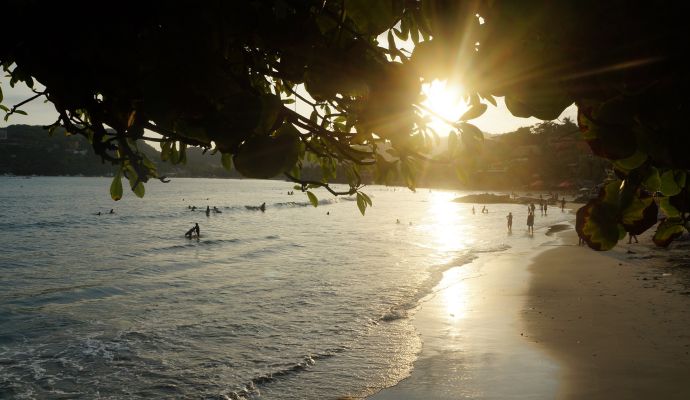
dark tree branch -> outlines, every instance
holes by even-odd
[[[329,184],[324,182],[308,180],[302,180],[292,176],[288,173],[284,173],[285,176],[293,182],[302,185],[302,190],[304,193],[307,189],[307,185],[311,185],[325,188],[328,191],[332,194],[336,196],[345,195],[351,195],[355,194],[355,193],[364,186],[358,182],[356,186],[350,186],[350,190],[346,191],[337,191],[331,188]]]

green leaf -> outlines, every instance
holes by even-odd
[[[661,181],[660,190],[664,195],[669,197],[676,195],[681,191],[682,187],[677,184],[676,177],[673,170],[668,170],[661,175]],[[683,176],[683,182],[685,179],[684,174]]]
[[[590,248],[600,251],[609,250],[615,246],[619,240],[625,236],[625,231],[623,226],[618,223],[617,218],[618,213],[615,207],[610,206],[595,199],[593,199],[586,205],[580,208],[576,215],[576,230],[581,238],[583,238]]]
[[[362,215],[364,216],[367,205],[366,201],[362,195],[358,192],[356,197],[357,201],[357,205]]]
[[[17,109],[18,110],[13,111],[17,114],[23,115],[27,115],[27,113],[25,111]]]
[[[632,201],[622,212],[622,219],[623,225],[626,231],[634,235],[638,235],[641,234],[653,226],[657,223],[658,207],[653,198],[651,197],[643,198],[636,197]]]
[[[661,247],[667,247],[671,242],[677,238],[682,235],[685,229],[682,223],[682,219],[670,218],[661,223],[658,227],[653,238],[655,244]]]
[[[676,218],[680,217],[680,212],[676,207],[671,204],[670,198],[666,197],[659,199],[659,205],[660,207],[664,213],[668,218]]]
[[[300,190],[300,191],[302,190],[302,186],[300,185],[294,185],[293,188],[295,190]]]
[[[221,159],[221,163],[225,170],[230,171],[232,170],[232,154],[228,153],[222,153]]]
[[[318,198],[310,191],[308,191],[306,192],[310,202],[313,207],[317,207],[318,205]]]
[[[3,94],[2,87],[0,87],[0,103],[2,102],[4,97],[3,98]]]
[[[120,172],[118,172],[114,177],[111,184],[110,189],[111,198],[115,201],[117,201],[121,199],[123,194],[123,189]]]
[[[648,172],[643,183],[647,190],[653,193],[659,191],[661,184],[661,180],[658,169],[654,167],[650,167]]]
[[[465,121],[469,120],[474,119],[482,115],[487,109],[487,105],[483,103],[479,103],[475,105],[474,105],[467,110],[460,118],[459,121]]]
[[[145,194],[145,190],[144,185],[142,182],[140,182],[133,188],[132,189],[137,197],[142,198],[143,198]]]
[[[372,201],[368,195],[362,192],[357,192],[360,194],[361,194],[365,201],[368,205],[368,206],[372,206],[373,205]]]
[[[0,110],[3,110],[5,112],[9,112],[9,108],[1,104],[0,105]]]

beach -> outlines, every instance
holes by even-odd
[[[627,238],[612,251],[598,252],[577,245],[573,216],[570,226],[563,230],[563,226],[535,230],[535,235],[551,235],[554,239],[528,254],[518,252],[480,257],[470,264],[447,271],[434,293],[423,301],[413,319],[422,341],[422,349],[409,377],[395,386],[371,396],[369,400],[406,399],[649,399],[690,399],[690,295],[684,261],[686,252],[684,243],[675,243],[668,249],[656,249],[651,241],[654,228],[638,237],[640,243],[627,244]],[[457,302],[456,313],[451,312],[453,300]]]

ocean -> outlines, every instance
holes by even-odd
[[[407,377],[423,344],[409,317],[440,280],[444,271],[465,265],[481,254],[537,248],[555,240],[543,234],[544,228],[569,219],[555,206],[548,216],[536,216],[534,237],[526,233],[526,205],[488,205],[488,214],[481,214],[481,206],[451,202],[453,198],[473,192],[370,186],[363,189],[375,203],[361,216],[353,197],[334,197],[322,189],[313,190],[320,200],[317,208],[311,206],[307,197],[288,182],[276,181],[174,178],[170,183],[149,182],[143,200],[128,192],[118,203],[109,199],[110,178],[60,177],[0,177],[0,399],[99,399],[332,399],[368,396]],[[198,222],[202,237],[188,240],[183,234]],[[508,211],[514,214],[512,235],[505,230]],[[205,215],[206,206],[220,210]],[[256,209],[265,202],[265,212]]]

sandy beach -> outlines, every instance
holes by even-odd
[[[535,236],[548,234],[554,239],[529,254],[514,253],[480,257],[470,264],[447,271],[433,295],[426,299],[414,316],[414,324],[423,342],[422,350],[410,376],[395,386],[371,396],[369,400],[419,399],[689,399],[690,393],[690,284],[687,242],[674,243],[669,249],[656,249],[651,241],[654,228],[638,238],[640,243],[627,244],[627,239],[610,252],[596,252],[579,245],[572,225],[565,230],[545,228],[535,231]]]
[[[522,315],[527,325],[528,339],[544,347],[561,365],[560,383],[557,399],[690,399],[690,292],[688,288],[687,265],[682,263],[682,258],[688,256],[686,243],[675,243],[668,249],[655,248],[651,242],[653,229],[639,236],[639,244],[621,243],[611,252],[595,252],[583,247],[576,246],[578,236],[572,231],[564,232],[564,240],[572,245],[548,251],[538,256],[529,269],[532,274],[527,307]]]

